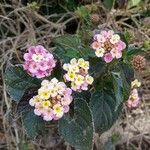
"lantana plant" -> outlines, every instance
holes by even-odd
[[[35,138],[44,131],[49,123],[53,123],[58,124],[58,130],[60,135],[71,145],[80,150],[91,150],[93,147],[95,133],[101,134],[109,129],[114,123],[120,115],[124,107],[128,107],[128,109],[135,109],[140,103],[140,99],[138,93],[138,89],[141,84],[138,80],[134,78],[134,68],[138,63],[138,70],[142,68],[145,60],[144,60],[143,56],[139,56],[140,50],[130,46],[125,35],[111,30],[104,30],[93,34],[89,41],[85,43],[83,38],[78,35],[66,35],[55,38],[53,42],[56,48],[51,52],[39,44],[29,47],[23,57],[24,59],[24,64],[11,65],[6,68],[5,79],[7,87],[7,91],[12,99],[17,102],[17,111],[21,116],[25,130],[30,137]]]

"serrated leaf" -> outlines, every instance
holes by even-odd
[[[116,105],[116,101],[115,98],[112,93],[110,88],[110,90],[104,91],[103,90],[98,92],[93,93],[91,99],[90,103],[90,107],[92,111],[94,122],[95,129],[96,133],[102,134],[103,132],[107,130],[112,126],[119,116],[120,112],[121,114],[122,106],[120,105],[116,111],[115,109]]]
[[[93,144],[93,132],[94,132],[91,112],[85,100],[81,99],[75,99],[74,111],[74,115],[73,118],[68,115],[67,117],[67,115],[60,120],[59,123],[59,132],[67,142],[73,146],[78,150],[92,150]]]
[[[23,125],[26,131],[28,136],[32,138],[34,138],[44,131],[45,127],[45,123],[43,119],[42,118],[42,117],[35,115],[33,109],[31,108],[30,110],[26,111],[25,110],[22,114],[22,117]]]
[[[6,87],[7,91],[12,98],[14,100],[18,102],[22,97],[24,93],[28,88],[33,87],[38,87],[40,83],[40,80],[39,80],[28,75],[23,69],[22,65],[18,65],[14,66],[12,65],[10,66],[6,69],[5,76]]]

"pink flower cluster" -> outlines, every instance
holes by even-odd
[[[111,30],[107,31],[104,30],[99,33],[101,34],[96,34],[94,37],[94,41],[91,46],[95,51],[96,56],[99,57],[103,57],[105,62],[108,63],[112,61],[112,60],[116,58],[117,59],[121,58],[122,57],[122,53],[123,49],[127,48],[126,47],[126,44],[121,40],[119,35],[114,33],[115,32]]]
[[[131,93],[127,102],[127,106],[130,108],[135,108],[139,105],[140,101],[140,99],[138,95],[138,90],[137,89],[133,89],[131,92]]]
[[[50,75],[52,71],[56,64],[56,60],[55,62],[53,55],[46,50],[43,46],[39,45],[35,46],[33,46],[27,49],[28,52],[24,54],[24,57],[25,61],[23,66],[24,68],[29,74],[38,78],[42,78]]]
[[[138,107],[138,106],[140,103],[140,98],[139,97],[137,87],[138,89],[141,85],[141,81],[140,83],[136,78],[135,80],[131,82],[131,89],[132,87],[131,93],[127,102],[127,106],[130,108],[134,108]]]
[[[43,120],[47,121],[56,120],[60,119],[63,115],[69,111],[69,106],[72,101],[72,95],[71,97],[72,91],[72,90],[66,86],[64,82],[57,82],[59,81],[55,78],[54,77],[51,81],[45,80],[43,80],[41,84],[41,87],[38,91],[38,95],[34,96],[31,100],[30,98],[29,104],[34,107],[35,107],[34,112],[36,115],[44,117],[43,118]]]

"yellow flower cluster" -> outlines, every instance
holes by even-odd
[[[87,90],[88,88],[88,84],[90,85],[92,84],[94,80],[93,77],[88,74],[89,66],[89,62],[84,60],[83,58],[78,59],[78,60],[74,58],[69,62],[71,63],[65,64],[63,65],[63,69],[68,72],[64,75],[64,77],[66,80],[71,82],[71,86],[72,90],[77,91]]]
[[[41,116],[42,116],[44,120],[49,121],[54,119],[55,120],[56,120],[62,117],[64,113],[68,112],[69,110],[69,106],[72,101],[72,95],[71,97],[72,90],[66,86],[64,82],[57,82],[59,81],[55,78],[54,77],[51,81],[45,80],[43,80],[41,84],[41,88],[38,91],[38,95],[34,96],[31,100],[30,98],[29,104],[34,107],[35,107],[34,112],[36,115]]]

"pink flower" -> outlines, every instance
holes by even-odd
[[[99,43],[103,43],[107,40],[106,39],[103,35],[99,34],[97,36],[97,40]]]
[[[27,61],[31,61],[32,59],[32,55],[29,53],[25,53],[24,55],[24,59]]]
[[[45,109],[43,112],[43,120],[47,121],[51,121],[52,120],[54,115],[52,109],[48,108],[50,109]]]
[[[39,63],[39,68],[41,71],[45,71],[49,69],[49,67],[48,63],[45,61]]]
[[[40,116],[42,113],[41,109],[36,108],[35,110],[34,108],[34,113],[38,116]]]
[[[69,106],[64,106],[63,108],[65,113],[67,113],[69,110],[70,109]]]
[[[103,30],[103,32],[102,30],[100,34],[105,38],[108,38],[109,36],[107,31]]]
[[[48,52],[43,46],[39,45],[35,46],[33,46],[27,49],[28,52],[24,54],[24,59],[25,61],[23,66],[26,71],[33,76],[37,77],[38,78],[43,78],[50,75],[53,69],[56,65],[56,61],[54,59],[53,55]]]
[[[127,106],[130,108],[134,108],[138,107],[138,106],[140,102],[140,98],[139,98],[137,89],[133,89],[131,92],[131,93],[127,102]]]
[[[108,37],[111,38],[113,36],[114,32],[113,30],[109,30],[107,33]]]
[[[43,77],[48,76],[48,74],[46,72],[39,70],[38,71],[35,75],[37,78],[45,78]]]
[[[113,58],[117,58],[118,59],[122,57],[122,55],[121,51],[118,50],[114,48],[115,49],[112,49],[110,53],[111,53]]]
[[[107,53],[104,55],[104,59],[106,63],[108,63],[112,61],[113,59],[112,54],[111,53]]]
[[[95,42],[92,43],[91,47],[96,50],[97,48],[98,50],[101,46],[100,43],[99,43],[95,41]]]
[[[32,74],[32,75],[37,73],[39,69],[40,66],[38,66],[40,65],[34,62],[31,62],[29,65],[28,71]]]
[[[81,89],[85,91],[88,90],[88,85],[89,84],[85,83],[83,85],[82,83]]]
[[[122,41],[120,39],[118,43],[115,44],[117,45],[115,45],[118,50],[121,51],[125,49],[126,48],[126,44]]]

